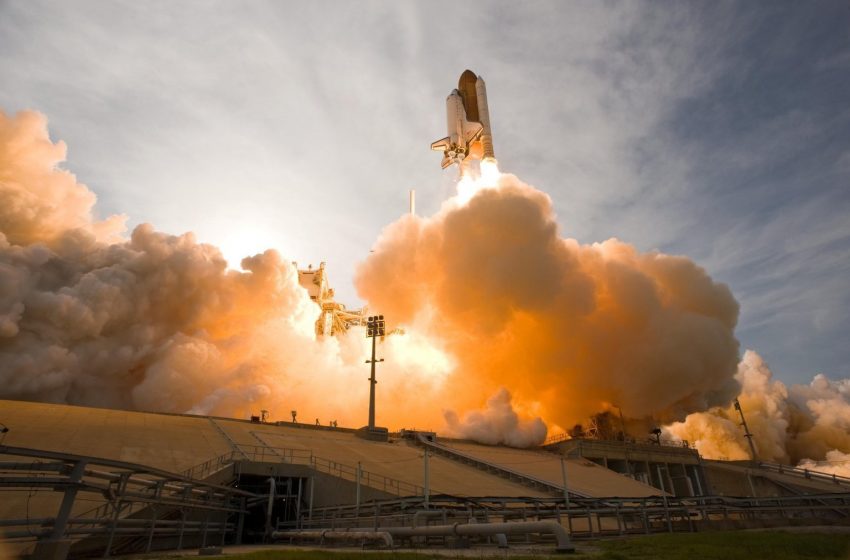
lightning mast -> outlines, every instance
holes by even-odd
[[[749,430],[742,408],[738,399],[736,398],[734,401],[734,405],[735,409],[739,412],[741,420],[741,425],[744,429],[744,434],[748,441],[751,453],[752,458],[753,462],[758,460],[756,451],[753,440],[753,434]]]

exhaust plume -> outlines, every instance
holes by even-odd
[[[632,418],[652,417],[667,422],[684,418],[688,413],[727,403],[740,389],[735,379],[738,345],[733,333],[739,308],[727,287],[712,280],[705,271],[686,258],[653,252],[640,253],[632,246],[615,239],[586,246],[560,235],[549,197],[509,175],[499,175],[493,180],[464,178],[459,186],[460,196],[446,203],[438,214],[430,218],[406,216],[384,230],[368,259],[357,269],[356,286],[365,300],[402,324],[416,324],[457,359],[457,367],[449,376],[448,383],[457,389],[458,408],[473,409],[498,385],[509,389],[517,403],[536,411],[550,423],[568,427],[615,404]]]
[[[192,234],[166,235],[146,223],[135,228],[128,239],[120,239],[124,218],[93,219],[94,194],[68,172],[56,167],[65,156],[65,145],[49,141],[44,116],[24,111],[13,118],[0,113],[0,398],[31,400],[129,409],[247,416],[264,408],[280,419],[295,407],[304,421],[338,422],[356,426],[364,423],[368,397],[362,363],[368,346],[361,327],[339,338],[317,338],[313,328],[319,310],[299,284],[296,268],[273,249],[242,260],[243,271],[229,270],[218,248],[197,242]],[[381,349],[388,362],[379,372],[385,394],[419,394],[418,402],[382,400],[378,417],[385,422],[440,421],[428,404],[437,400],[453,358],[416,332],[400,337],[389,337]]]
[[[371,308],[407,334],[388,336],[380,348],[378,421],[393,427],[447,428],[456,435],[517,446],[540,443],[548,426],[571,426],[616,408],[628,419],[670,423],[669,432],[698,443],[705,453],[738,458],[747,454],[728,404],[739,393],[765,459],[841,461],[850,448],[849,382],[817,376],[811,385],[787,387],[770,379],[766,366],[749,351],[738,368],[738,342],[733,335],[739,308],[728,288],[685,257],[640,251],[616,238],[586,246],[561,235],[548,196],[509,175],[500,174],[494,164],[460,181],[458,194],[431,218],[407,215],[385,228],[370,255],[358,268],[356,286]],[[369,394],[363,362],[369,348],[362,327],[336,337],[316,338],[314,326],[319,310],[299,284],[297,269],[273,249],[244,259],[241,271],[230,270],[217,247],[197,242],[192,234],[168,235],[145,223],[123,238],[125,217],[95,218],[95,195],[59,165],[65,156],[65,145],[49,140],[44,116],[27,111],[10,118],[0,111],[0,397],[106,407],[247,417],[264,407],[278,420],[296,408],[302,421],[364,425]]]
[[[466,412],[461,420],[456,412],[449,410],[444,413],[447,426],[447,432],[449,436],[471,439],[478,442],[493,445],[502,444],[513,447],[524,448],[542,444],[546,437],[547,427],[541,418],[522,418],[514,409],[511,395],[503,386],[498,392],[487,400],[485,409]]]
[[[821,374],[816,375],[809,385],[793,385],[789,387],[775,379],[767,363],[754,351],[747,349],[738,367],[736,378],[742,387],[738,398],[752,434],[759,460],[799,465],[804,468],[850,475],[850,379],[833,381]],[[722,406],[689,415],[683,422],[674,423],[666,428],[668,435],[694,443],[702,455],[708,458],[738,460],[750,459],[750,452],[741,427],[739,415],[733,406]]]

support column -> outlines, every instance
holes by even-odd
[[[82,479],[87,464],[87,460],[80,460],[74,465],[69,476],[69,484],[66,489],[55,520],[53,530],[50,536],[51,540],[60,540],[64,535],[78,489],[78,486]]]
[[[356,471],[356,516],[359,516],[360,505],[361,501],[361,487],[362,469],[361,462],[358,461]]]
[[[74,464],[69,474],[65,492],[54,522],[53,529],[48,537],[37,542],[32,555],[32,560],[66,560],[72,540],[64,538],[73,505],[87,465],[87,460],[83,459]]]
[[[308,518],[310,522],[312,528],[312,518],[314,498],[315,477],[311,476],[310,479],[309,507],[308,514]]]
[[[430,479],[429,456],[429,449],[425,446],[424,453],[424,478],[423,482],[424,502],[426,509],[427,509],[429,505],[430,485]]]

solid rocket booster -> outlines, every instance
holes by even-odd
[[[488,104],[487,103],[486,86],[483,78],[479,76],[476,82],[476,93],[478,105],[479,117],[482,127],[482,131],[480,139],[482,145],[483,155],[483,159],[495,159],[493,146]]]
[[[466,70],[459,79],[458,88],[453,90],[446,99],[447,115],[447,137],[432,143],[432,150],[443,151],[444,155],[441,165],[443,169],[454,163],[462,165],[467,158],[490,160],[495,160],[485,81],[470,70]]]

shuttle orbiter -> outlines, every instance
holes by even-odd
[[[443,151],[444,155],[441,164],[443,169],[454,163],[462,164],[469,156],[478,159],[495,160],[485,84],[484,79],[467,69],[460,77],[458,87],[451,92],[446,101],[448,136],[431,144],[431,149]]]

